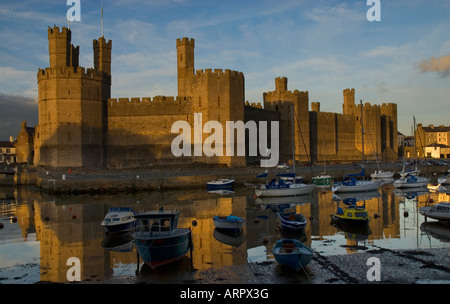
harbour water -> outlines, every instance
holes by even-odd
[[[437,223],[420,215],[417,209],[432,201],[449,201],[449,194],[430,192],[426,187],[419,191],[406,193],[394,188],[391,183],[385,183],[374,193],[364,193],[365,204],[372,218],[367,230],[350,230],[332,225],[330,214],[336,211],[338,203],[329,188],[317,187],[311,194],[292,198],[277,198],[263,199],[254,197],[254,189],[250,187],[237,188],[233,193],[224,194],[210,193],[203,189],[106,194],[56,195],[45,193],[34,187],[5,187],[0,189],[1,213],[0,221],[4,226],[0,231],[0,283],[27,284],[42,282],[68,282],[67,273],[71,266],[66,263],[73,256],[81,261],[81,282],[121,281],[125,277],[134,282],[168,283],[180,281],[176,278],[191,270],[213,272],[224,267],[275,262],[270,249],[281,235],[277,227],[276,212],[281,209],[293,210],[304,215],[308,221],[304,234],[296,236],[322,256],[347,255],[380,247],[390,249],[450,248],[450,226]],[[128,234],[118,238],[108,238],[100,224],[110,207],[132,207],[135,211],[165,209],[176,209],[180,211],[178,227],[191,228],[193,233],[193,252],[178,262],[153,272],[138,262],[132,238]],[[245,218],[246,222],[242,234],[226,235],[215,229],[212,216],[230,214]]]

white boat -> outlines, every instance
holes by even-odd
[[[387,178],[392,178],[394,174],[395,173],[390,171],[376,170],[374,173],[370,174],[370,177],[373,178],[382,178],[380,179]]]
[[[404,165],[402,171],[399,172],[400,176],[402,177],[406,177],[407,175],[411,175],[416,176],[420,174],[420,170],[417,167],[417,166],[413,169],[405,169],[405,167]]]
[[[207,190],[229,189],[232,189],[234,185],[235,180],[234,179],[222,178],[224,179],[220,179],[213,181],[207,182]]]
[[[376,191],[378,188],[380,184],[378,181],[358,180],[349,180],[351,181],[346,181],[335,183],[333,184],[332,189],[333,192],[355,192],[372,191]]]
[[[441,202],[433,205],[419,208],[419,211],[423,216],[428,217],[439,220],[450,221],[450,202]]]
[[[394,181],[393,185],[397,188],[408,188],[425,187],[427,186],[430,180],[427,178],[418,176],[410,175],[405,176],[407,177],[402,177]]]
[[[377,190],[381,182],[377,180],[373,181],[365,180],[357,180],[353,177],[359,175],[364,176],[365,168],[360,173],[356,174],[349,174],[344,178],[342,182],[337,182],[332,185],[332,192],[354,192],[373,191]]]
[[[450,184],[450,168],[447,173],[444,175],[438,178],[438,183],[441,184]]]
[[[117,207],[113,208],[110,208],[108,212],[100,225],[104,227],[106,233],[119,233],[128,231],[132,231],[136,226],[136,222],[135,217],[136,213],[134,211],[131,207]]]
[[[242,229],[244,224],[245,224],[245,219],[242,218],[237,216],[231,215],[227,216],[214,216],[213,219],[216,228],[221,229],[227,230],[238,231]]]
[[[275,180],[274,178],[269,184],[263,185],[259,185],[255,190],[255,195],[258,197],[264,197],[287,196],[293,196],[297,195],[310,194],[315,187],[315,184],[293,183],[286,182],[282,179]]]

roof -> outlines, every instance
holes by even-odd
[[[422,127],[422,129],[426,132],[450,132],[450,126],[428,126],[426,127]]]
[[[3,147],[14,148],[14,143],[10,141],[0,141],[0,147]]]
[[[425,146],[426,147],[435,147],[446,148],[450,148],[450,146],[445,145],[443,144],[433,143]]]

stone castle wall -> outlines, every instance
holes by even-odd
[[[71,32],[66,28],[53,27],[48,29],[50,67],[38,71],[39,124],[36,128],[34,162],[38,165],[53,167],[130,168],[160,164],[187,164],[195,162],[240,167],[256,162],[260,157],[226,156],[226,121],[279,121],[280,127],[279,141],[280,151],[280,162],[292,160],[292,147],[295,146],[295,161],[353,161],[361,159],[361,135],[360,117],[361,105],[355,105],[354,89],[344,89],[343,114],[320,112],[320,103],[312,102],[310,112],[308,91],[288,90],[286,77],[275,78],[275,91],[263,93],[264,107],[245,103],[245,79],[243,73],[226,69],[195,69],[194,59],[195,39],[183,38],[176,40],[177,55],[178,97],[158,96],[152,97],[111,98],[111,55],[112,43],[101,37],[97,40],[93,40],[94,68],[78,67],[79,48],[71,45]],[[393,157],[396,151],[397,109],[396,104],[371,105],[367,103],[362,107],[365,134],[364,149],[369,158],[381,153],[386,157]],[[172,140],[179,134],[170,132],[175,121],[187,121],[191,127],[191,141],[193,145],[202,145],[215,130],[203,130],[201,142],[197,142],[194,133],[194,113],[202,113],[202,131],[207,121],[217,121],[222,124],[223,136],[215,141],[215,146],[223,144],[223,156],[173,156],[171,149]],[[246,144],[248,150],[248,138]]]

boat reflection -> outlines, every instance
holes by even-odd
[[[194,248],[192,259],[187,255],[173,265],[165,266],[147,277],[139,277],[134,281],[174,282],[183,276],[183,272],[190,271],[190,262],[195,270],[205,270],[249,263],[247,258],[273,260],[269,252],[279,237],[297,238],[315,250],[320,249],[323,255],[342,252],[342,244],[346,242],[348,247],[364,242],[387,245],[391,248],[402,248],[406,242],[412,246],[444,246],[449,242],[444,238],[433,237],[428,244],[416,244],[418,231],[436,227],[421,224],[425,220],[420,216],[403,216],[402,207],[412,211],[432,197],[434,201],[448,201],[450,195],[434,192],[430,194],[424,186],[418,193],[411,189],[403,190],[387,185],[371,192],[345,193],[333,194],[331,190],[316,188],[313,194],[291,197],[254,198],[254,189],[244,187],[235,189],[235,193],[228,195],[209,194],[203,189],[179,191],[168,191],[145,193],[131,193],[88,195],[56,195],[43,193],[34,189],[20,188],[0,197],[13,197],[14,203],[5,205],[5,214],[17,217],[15,236],[2,234],[2,239],[8,237],[17,244],[16,239],[23,240],[24,246],[15,246],[24,251],[26,240],[36,239],[39,247],[35,258],[39,260],[40,280],[50,282],[67,282],[67,269],[66,262],[69,257],[78,257],[84,266],[81,279],[109,279],[121,274],[134,278],[136,267],[136,249],[131,247],[132,241],[127,233],[117,238],[106,236],[101,222],[110,207],[129,206],[138,211],[157,210],[162,206],[168,210],[180,210],[179,227],[191,228]],[[367,227],[356,228],[352,226],[330,224],[330,214],[336,211],[337,204],[336,200],[365,200],[367,210],[372,219]],[[289,209],[305,216],[308,222],[302,234],[293,236],[277,229],[276,211]],[[246,224],[240,234],[231,235],[215,229],[213,217],[218,214],[232,214],[246,219]],[[404,204],[399,204],[405,196],[420,197],[420,201],[408,201]],[[149,272],[143,265],[141,272]],[[442,229],[444,235],[449,231]]]
[[[213,234],[214,238],[220,242],[226,245],[237,247],[241,246],[245,241],[246,237],[245,234],[242,229],[233,231],[217,228],[215,228]]]
[[[107,234],[101,243],[101,246],[105,249],[117,252],[129,252],[133,251],[134,243],[134,239],[131,233],[132,232],[123,232],[125,233],[117,234]]]
[[[450,226],[446,223],[435,221],[431,221],[433,222],[423,222],[420,227],[420,230],[427,235],[441,241],[446,243],[450,242]]]
[[[430,193],[429,189],[425,187],[418,187],[416,188],[397,188],[393,191],[396,196],[403,198],[410,199],[414,199],[422,195]]]

